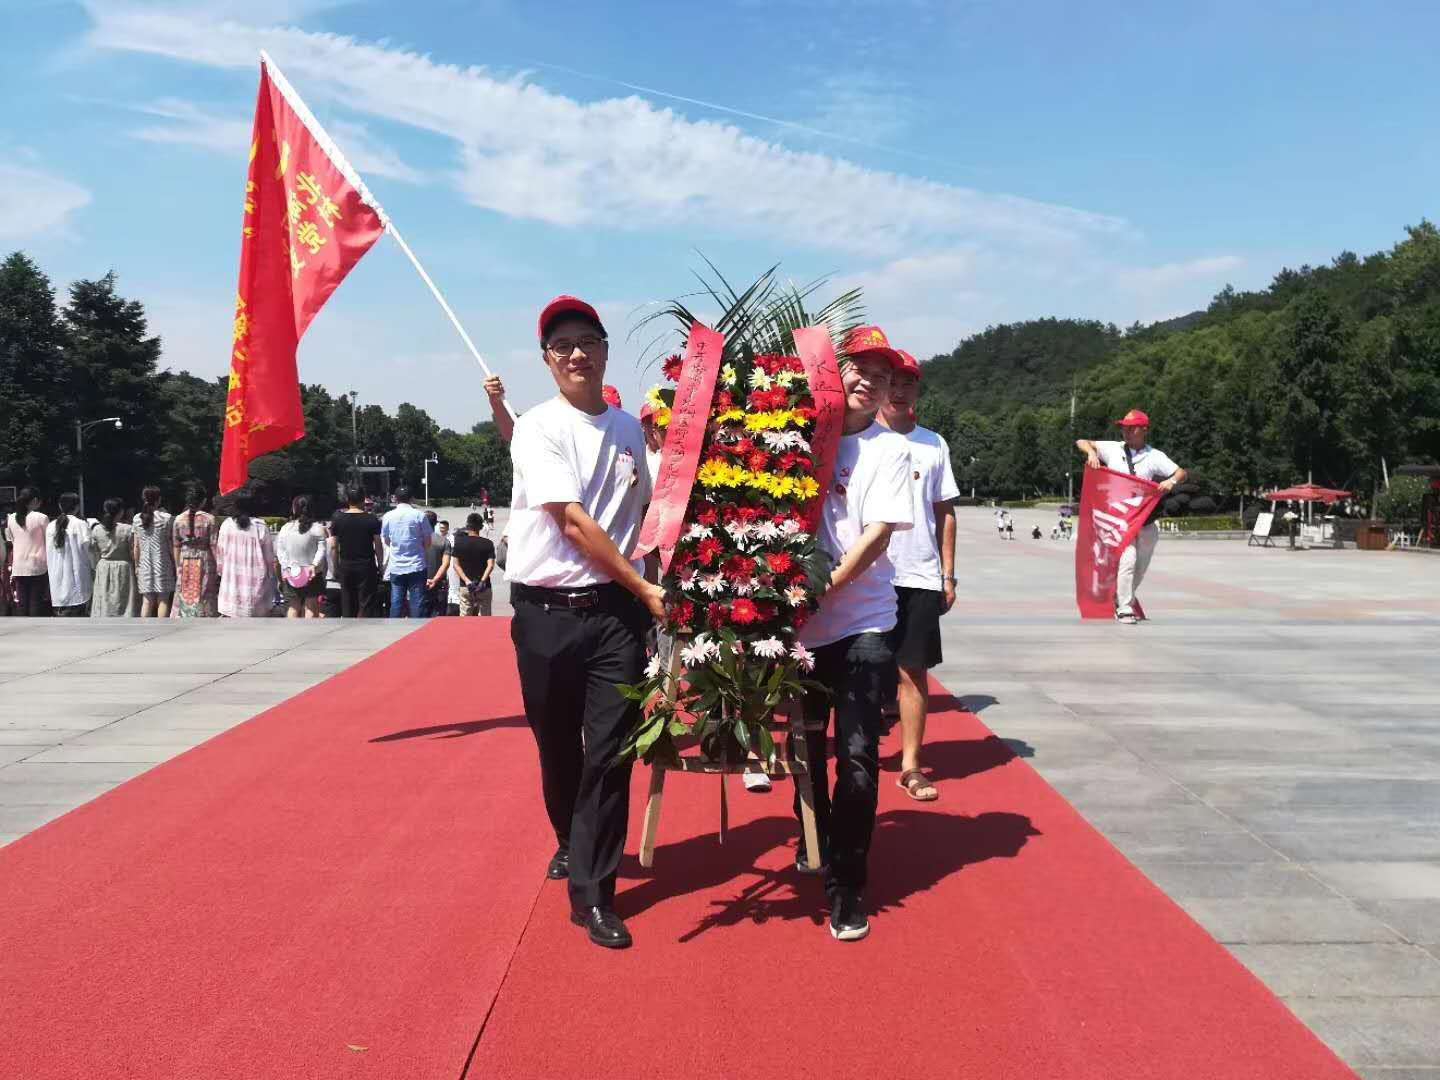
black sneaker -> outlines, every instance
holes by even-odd
[[[862,898],[857,892],[850,890],[839,890],[832,899],[832,910],[830,920],[830,931],[833,937],[842,941],[851,941],[863,939],[868,935],[870,928]]]
[[[562,848],[556,851],[548,865],[546,875],[550,880],[560,880],[567,879],[569,875],[569,850]]]
[[[821,846],[820,861],[819,865],[813,865],[806,860],[806,846],[803,837],[797,842],[797,850],[795,858],[795,869],[802,874],[812,875],[822,873],[828,865],[828,859],[823,842]]]

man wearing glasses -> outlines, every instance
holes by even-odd
[[[637,720],[638,707],[618,693],[617,684],[639,682],[645,660],[645,636],[652,620],[663,617],[663,590],[643,577],[643,562],[631,562],[651,488],[639,421],[607,403],[603,397],[608,348],[605,329],[594,307],[574,297],[560,296],[547,305],[538,319],[542,358],[556,384],[559,395],[525,413],[515,422],[511,447],[514,475],[507,572],[514,611],[512,629],[526,714],[538,745],[544,802],[558,842],[547,872],[551,879],[568,878],[573,922],[586,928],[591,941],[606,948],[627,948],[632,938],[613,908],[617,874],[627,833],[630,766],[615,762],[622,740]]]

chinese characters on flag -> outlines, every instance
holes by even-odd
[[[1109,470],[1086,468],[1084,473],[1076,543],[1076,598],[1082,619],[1114,619],[1117,575],[1122,554],[1134,541],[1163,494],[1158,485],[1137,477]]]
[[[244,205],[240,270],[222,448],[220,490],[225,494],[245,485],[251,460],[303,438],[305,430],[296,357],[298,343],[316,314],[352,268],[385,230],[383,215],[367,201],[364,186],[278,73],[262,62]]]

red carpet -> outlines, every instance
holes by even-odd
[[[872,868],[872,937],[843,946],[824,931],[819,881],[794,874],[788,786],[762,797],[731,788],[732,830],[723,849],[716,844],[717,780],[672,777],[653,874],[628,861],[618,903],[638,941],[626,954],[597,950],[567,921],[564,884],[541,881],[550,846],[503,620],[442,620],[333,679],[0,850],[0,1000],[5,1003],[0,1078],[293,1078],[803,1077],[952,1076],[979,1080],[1333,1078],[1353,1076],[1285,1008],[971,716],[946,705],[932,720],[930,756],[943,799],[927,807],[909,802],[885,773]],[[465,686],[478,702],[458,717],[441,713]],[[637,844],[645,775],[637,769],[631,851]]]

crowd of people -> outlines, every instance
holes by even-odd
[[[454,531],[435,512],[416,509],[406,488],[396,490],[394,508],[379,516],[373,499],[356,486],[347,490],[346,505],[327,522],[314,517],[310,496],[294,497],[289,518],[273,532],[245,494],[233,499],[224,518],[208,510],[208,492],[197,484],[185,491],[183,507],[171,514],[158,487],[145,487],[138,511],[127,512],[121,498],[106,498],[99,518],[81,517],[77,493],[61,493],[51,518],[42,491],[23,488],[0,527],[0,616],[231,618],[283,615],[290,618],[350,618],[490,615],[496,546],[486,534],[494,518],[481,510],[470,512],[463,528]]]

